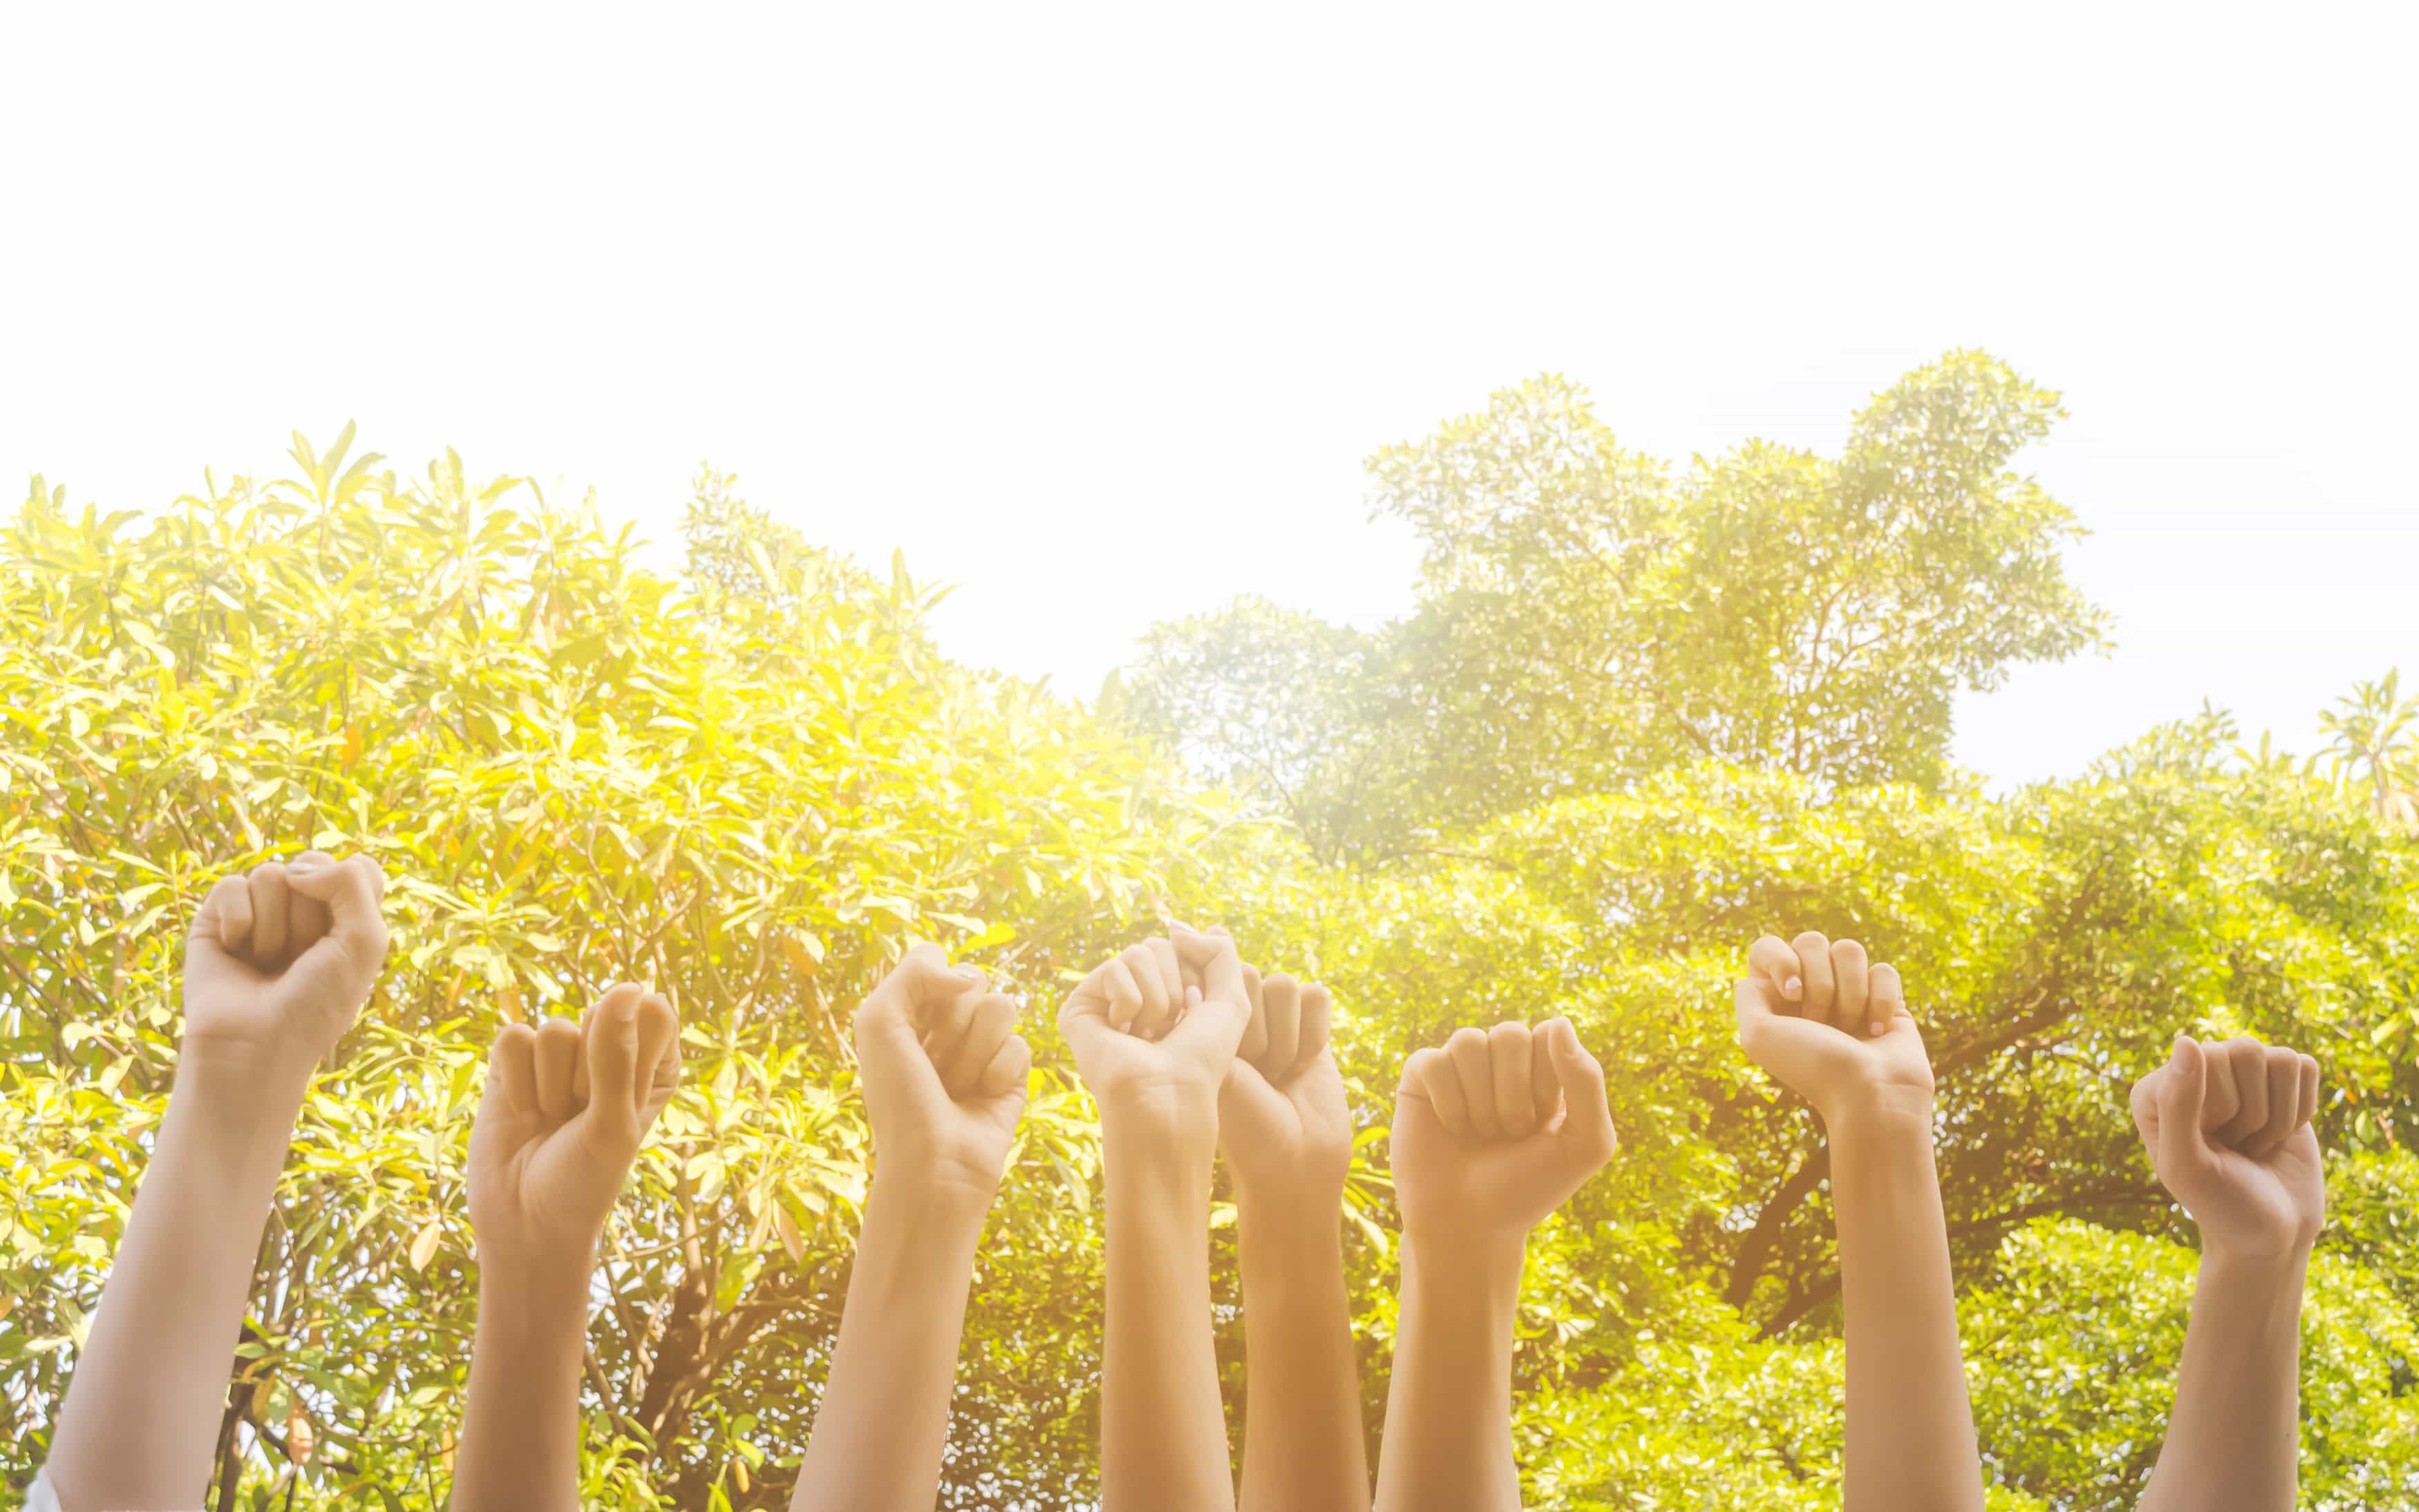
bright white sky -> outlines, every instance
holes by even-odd
[[[2027,464],[2096,532],[2070,566],[2119,623],[2114,658],[2029,671],[1961,710],[1961,757],[2002,781],[2057,774],[2208,697],[2306,750],[2321,704],[2395,664],[2419,678],[2419,484],[2406,459],[2419,396],[2413,8],[1653,7],[1648,17],[1489,4],[1422,20],[1401,8],[329,8],[10,7],[0,33],[0,481],[43,471],[80,501],[152,506],[221,471],[274,470],[295,426],[324,440],[356,417],[365,442],[412,471],[451,442],[478,469],[559,479],[666,541],[701,457],[816,539],[961,585],[940,620],[952,652],[1088,694],[1148,624],[1252,593],[1365,624],[1404,608],[1415,553],[1400,531],[1365,522],[1360,460],[1544,369],[1584,381],[1626,444],[1678,458],[1754,434],[1830,450],[1867,394],[1951,346],[1981,345],[2065,393],[2072,418]]]

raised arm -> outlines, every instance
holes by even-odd
[[[1240,1504],[1244,1512],[1366,1507],[1370,1488],[1340,1237],[1343,1190],[1350,1164],[1352,1133],[1341,1078],[1328,1045],[1332,1008],[1327,991],[1280,973],[1265,979],[1247,964],[1243,975],[1254,1011],[1220,1096],[1220,1141],[1232,1175],[1237,1203],[1247,1367],[1244,1450]]]
[[[196,1506],[207,1487],[263,1226],[314,1069],[360,1011],[382,962],[388,939],[379,911],[384,881],[374,860],[313,852],[218,882],[203,903],[188,936],[184,971],[184,1028],[173,1092],[89,1335],[62,1408],[45,1475],[64,1512]]]
[[[1106,1187],[1107,1290],[1102,1377],[1102,1506],[1108,1512],[1233,1512],[1234,1496],[1211,1328],[1208,1253],[1208,1221],[1220,1088],[1248,1020],[1248,997],[1232,941],[1222,932],[1205,936],[1179,926],[1169,939],[1133,948],[1086,977],[1062,1008],[1058,1021],[1102,1114]],[[1196,990],[1183,985],[1188,971],[1202,983]]]
[[[467,1192],[479,1264],[479,1304],[459,1451],[449,1504],[458,1512],[572,1512],[578,1507],[579,1392],[595,1249],[646,1134],[678,1088],[678,1026],[668,1001],[631,983],[609,989],[580,1023],[562,1017],[503,1026],[496,1041],[471,1138]]]
[[[1521,1503],[1512,1436],[1511,1381],[1518,1302],[1527,1235],[1609,1160],[1616,1145],[1600,1067],[1579,1042],[1569,1020],[1556,1017],[1534,1028],[1517,1023],[1457,1030],[1444,1048],[1413,1052],[1398,1091],[1390,1154],[1403,1228],[1397,1333],[1375,1504],[1383,1512],[1518,1512]]]
[[[2164,1512],[2222,1506],[2240,1512],[2288,1512],[2297,1496],[2300,1315],[2308,1259],[2325,1216],[2320,1150],[2310,1124],[2319,1087],[2319,1064],[2309,1057],[2244,1038],[2209,1045],[2180,1036],[2167,1063],[2134,1085],[2131,1102],[2138,1129],[2158,1177],[2201,1228],[2202,1255],[2167,1434],[2140,1507]]]
[[[937,1497],[957,1360],[977,1248],[1025,1103],[1030,1050],[1015,1030],[1017,1009],[972,966],[951,967],[940,947],[916,946],[861,1005],[854,1021],[859,1074],[874,1135],[875,1168],[833,1358],[792,1502],[793,1512],[930,1512]]]
[[[1756,941],[1736,995],[1739,1039],[1750,1058],[1815,1105],[1829,1139],[1831,1189],[1838,1230],[1846,1350],[1844,1495],[1846,1512],[1978,1512],[1984,1503],[1980,1460],[1963,1370],[1947,1233],[1934,1155],[1932,1069],[1894,966],[1870,964],[1860,944],[1808,933],[1786,944],[1772,936]]]

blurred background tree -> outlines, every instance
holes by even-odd
[[[1942,1169],[1995,1506],[2093,1508],[2125,1502],[2154,1458],[2190,1283],[2189,1231],[2137,1152],[2124,1090],[2176,1033],[2257,1033],[2320,1057],[2334,1209],[2305,1350],[2305,1495],[2313,1507],[2372,1507],[2419,1498],[2419,1164],[2410,1155],[2419,844],[2379,793],[2409,792],[2410,711],[2388,678],[2338,709],[2338,766],[2247,756],[2222,713],[2152,731],[2076,779],[1995,795],[1949,762],[1950,696],[2103,638],[2057,561],[2072,519],[2011,467],[2057,402],[1980,353],[1953,353],[1873,401],[1835,459],[1753,443],[1682,472],[1620,451],[1574,385],[1542,378],[1371,464],[1376,506],[1413,521],[1428,547],[1411,615],[1369,632],[1256,601],[1157,630],[1094,711],[948,661],[923,627],[932,590],[835,558],[702,472],[678,574],[647,571],[627,537],[514,477],[475,480],[451,454],[416,479],[297,439],[295,476],[215,484],[153,516],[75,511],[41,480],[0,544],[0,1472],[28,1477],[102,1278],[174,1063],[177,937],[211,876],[313,842],[375,852],[391,872],[395,949],[377,996],[305,1112],[233,1378],[216,1504],[441,1506],[474,1292],[460,1165],[485,1042],[501,1021],[578,1007],[615,979],[654,980],[683,1011],[690,1075],[609,1237],[586,1381],[590,1504],[751,1509],[784,1504],[833,1335],[870,1157],[846,1041],[847,1011],[912,937],[935,937],[1026,998],[1037,1094],[977,1275],[942,1502],[952,1508],[1091,1505],[1101,1273],[1097,1141],[1050,1014],[1071,977],[1169,912],[1231,923],[1255,958],[1335,987],[1339,1054],[1364,1133],[1344,1219],[1373,1442],[1393,1329],[1394,1235],[1381,1134],[1401,1057],[1464,1023],[1568,1012],[1606,1062],[1623,1153],[1535,1242],[1521,1320],[1519,1425],[1533,1505],[1624,1509],[1834,1505],[1838,1493],[1838,1284],[1819,1129],[1733,1045],[1727,987],[1755,933],[1824,928],[1902,963],[1940,1074]],[[1212,1229],[1230,1408],[1243,1384],[1230,1209]]]
[[[2377,681],[2358,684],[2353,693],[2319,715],[2322,729],[2332,737],[2327,754],[2339,777],[2359,786],[2381,821],[2406,831],[2419,832],[2419,696],[2399,697],[2397,669]]]
[[[2011,666],[2101,645],[2105,621],[2063,577],[2059,543],[2080,533],[2070,514],[2008,464],[2058,416],[2057,399],[1978,352],[1958,352],[1907,376],[1858,415],[1837,460],[1756,441],[1677,475],[1661,462],[1622,451],[1579,387],[1551,375],[1495,393],[1487,409],[1369,459],[1374,513],[1408,520],[1425,545],[1413,613],[1368,633],[1254,602],[1159,628],[1114,690],[1127,716],[1223,780],[1278,799],[1322,860],[1399,856],[1437,833],[1561,796],[1615,787],[1648,772],[1703,759],[1772,765],[1834,786],[1892,781],[1936,789],[1947,780],[1952,695],[1997,686]]]

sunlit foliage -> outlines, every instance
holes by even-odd
[[[299,443],[296,478],[215,486],[154,517],[100,516],[39,486],[0,544],[8,632],[0,652],[0,892],[4,1103],[0,1101],[0,1436],[21,1478],[38,1455],[164,1100],[176,1044],[178,938],[211,876],[310,844],[375,852],[391,873],[394,948],[375,1002],[316,1088],[269,1236],[228,1421],[229,1477],[278,1472],[295,1415],[315,1425],[308,1487],[440,1504],[474,1296],[461,1169],[486,1042],[500,1022],[578,1007],[617,979],[655,981],[686,1024],[688,1077],[609,1236],[592,1344],[588,1497],[607,1504],[759,1503],[801,1443],[844,1285],[870,1154],[845,1040],[850,1007],[911,936],[937,937],[1046,1003],[1068,972],[1151,921],[1168,874],[1193,865],[1211,820],[1160,780],[1137,746],[1025,687],[943,663],[921,625],[930,593],[900,571],[881,581],[799,543],[705,477],[689,518],[692,570],[674,580],[642,568],[629,541],[516,478],[476,479],[450,455],[411,483],[346,454],[349,434],[323,455]],[[990,1244],[962,1393],[958,1502],[1002,1479],[1071,1494],[1085,1478],[1098,1298],[1091,1122],[1062,1069],[1046,1069]]]
[[[485,1042],[495,1028],[636,977],[671,993],[687,1026],[687,1081],[607,1239],[586,1383],[586,1499],[606,1507],[763,1508],[785,1504],[836,1325],[871,1155],[845,1041],[848,1009],[910,937],[935,937],[1027,998],[1038,1096],[978,1265],[942,1504],[1071,1509],[1092,1504],[1101,1274],[1097,1137],[1049,1014],[1071,974],[1171,913],[1230,923],[1254,957],[1334,987],[1339,1056],[1364,1132],[1343,1221],[1372,1440],[1382,1416],[1395,1251],[1382,1132],[1402,1057],[1464,1023],[1568,1012],[1606,1063],[1622,1152],[1533,1242],[1518,1363],[1518,1428],[1533,1505],[1632,1511],[1836,1504],[1841,1428],[1838,1279],[1819,1128],[1736,1052],[1728,986],[1755,933],[1812,928],[1860,938],[1903,965],[1941,1079],[1941,1167],[1995,1508],[2121,1504],[2153,1459],[2191,1282],[2191,1233],[2139,1156],[2123,1094],[2176,1032],[2253,1032],[2312,1051],[2325,1066],[2334,1217],[2310,1298],[2303,1451],[2313,1506],[2419,1501],[2419,1162],[2405,1149],[2419,1098],[2419,847],[2387,802],[2408,756],[2391,684],[2346,704],[2334,766],[2245,755],[2220,714],[2149,732],[2075,779],[1995,795],[1947,760],[1949,694],[2097,642],[2102,623],[2057,564],[2072,521],[2013,467],[2057,400],[1977,353],[1917,371],[1867,409],[1835,459],[1752,445],[1684,472],[1619,451],[1571,385],[1541,378],[1372,464],[1376,498],[1429,542],[1414,615],[1371,634],[1263,604],[1161,631],[1095,712],[943,658],[925,628],[932,590],[824,553],[704,472],[670,573],[580,505],[443,458],[416,479],[298,440],[294,476],[216,484],[153,515],[100,516],[39,480],[0,548],[0,1473],[29,1476],[99,1290],[174,1064],[177,935],[211,876],[309,842],[375,851],[393,876],[394,950],[376,1001],[317,1085],[268,1237],[226,1416],[229,1504],[441,1506],[476,1287],[460,1179]],[[1212,1235],[1230,1410],[1245,1384],[1228,1207]]]

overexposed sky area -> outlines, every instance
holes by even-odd
[[[2408,7],[1227,7],[1212,8],[8,8],[0,39],[0,486],[41,470],[80,502],[153,506],[225,471],[277,470],[291,428],[326,439],[353,417],[366,443],[412,471],[450,442],[478,470],[558,479],[667,543],[700,458],[817,540],[961,585],[939,620],[952,652],[1088,695],[1149,624],[1252,594],[1365,624],[1406,607],[1415,551],[1399,528],[1367,523],[1360,461],[1544,369],[1585,382],[1626,444],[1680,459],[1756,435],[1831,450],[1865,396],[1949,347],[1983,346],[2064,393],[2072,418],[2026,462],[2094,532],[2070,567],[2118,621],[2114,657],[2030,671],[1960,709],[1960,757],[2002,782],[2072,772],[2098,751],[2211,699],[2306,750],[2325,702],[2395,665],[2419,679],[2419,477],[2406,461],[2418,398],[2416,12]]]

